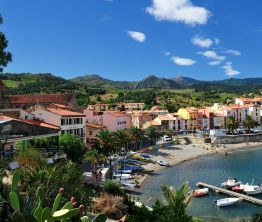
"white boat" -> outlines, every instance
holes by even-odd
[[[242,182],[237,180],[238,179],[228,178],[226,181],[221,184],[221,186],[227,188],[231,188],[239,185],[243,183]]]
[[[138,188],[140,187],[139,184],[134,181],[130,180],[122,180],[118,181],[121,182],[119,183],[131,189]]]
[[[113,174],[113,177],[120,178],[131,179],[132,177],[132,175],[130,174]]]
[[[262,187],[257,185],[250,185],[246,184],[244,188],[243,192],[248,195],[254,195],[262,193]]]
[[[171,165],[164,161],[158,160],[155,162],[161,166],[169,166]]]
[[[222,207],[231,205],[236,204],[239,200],[239,198],[225,198],[223,199],[215,200],[214,202],[214,206],[215,205],[219,207]]]
[[[207,188],[201,188],[203,189],[198,189],[194,190],[194,196],[197,197],[203,196],[208,194],[209,193],[209,189]]]

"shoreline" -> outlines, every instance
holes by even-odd
[[[175,145],[175,148],[167,149],[160,149],[158,153],[154,154],[149,154],[149,155],[153,161],[160,160],[167,162],[172,167],[187,161],[191,161],[197,159],[201,157],[212,155],[224,155],[227,153],[228,155],[232,153],[253,150],[262,149],[262,142],[248,142],[250,143],[228,144],[224,144],[217,147],[213,147],[209,144],[200,145],[196,145],[192,144],[186,145],[178,144],[180,145]],[[145,168],[145,172],[136,175],[136,180],[139,182],[140,186],[150,177],[150,174],[158,172],[167,168],[154,163],[148,163],[142,166]],[[138,191],[141,189],[139,188],[136,190]]]

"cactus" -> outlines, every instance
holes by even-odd
[[[70,219],[81,214],[83,210],[78,208],[73,208],[74,204],[70,201],[65,204],[60,210],[58,210],[62,197],[62,193],[64,192],[64,188],[60,188],[59,192],[54,201],[53,205],[52,210],[48,207],[43,207],[44,192],[42,188],[38,187],[36,194],[38,202],[33,215],[25,215],[21,213],[19,200],[17,192],[17,187],[20,177],[20,171],[15,171],[13,178],[11,190],[9,197],[11,206],[15,211],[12,216],[13,221],[30,222],[52,222],[57,221],[66,222],[71,221]],[[99,214],[92,222],[105,222],[108,217],[104,214]],[[81,219],[82,222],[90,222],[89,218],[87,216],[83,216]],[[83,209],[85,207],[82,205]]]
[[[96,216],[92,222],[105,222],[107,220],[107,216],[104,214],[100,214]]]
[[[93,222],[105,222],[107,220],[107,216],[104,214],[100,214],[96,216],[92,221]],[[84,222],[91,222],[88,216],[83,216],[82,218],[81,216],[81,221]]]

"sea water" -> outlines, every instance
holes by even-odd
[[[149,177],[143,184],[140,190],[139,190],[142,194],[137,197],[146,205],[154,205],[155,200],[163,198],[162,192],[160,188],[160,184],[166,184],[177,187],[187,180],[192,190],[196,188],[196,183],[201,181],[212,185],[219,186],[229,177],[237,178],[238,179],[245,183],[251,183],[254,177],[255,179],[255,183],[262,183],[262,149],[255,150],[251,150],[238,152],[227,155],[219,155],[205,156],[194,160],[190,160],[170,168],[163,168],[163,170],[159,171],[154,175]],[[213,207],[213,200],[216,199],[229,197],[221,194],[216,194],[212,190],[208,196],[197,198],[193,198],[187,209],[189,215],[201,217],[207,221],[213,221],[213,218],[230,218],[241,217],[239,218],[250,217],[256,213],[262,213],[262,207],[257,205],[242,201],[234,205],[222,208]],[[262,194],[253,196],[262,200]]]

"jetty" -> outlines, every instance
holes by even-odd
[[[240,200],[244,200],[248,202],[262,206],[262,200],[260,199],[255,198],[250,196],[239,193],[229,190],[219,187],[205,183],[201,182],[197,182],[199,183],[195,184],[199,187],[203,187],[208,188],[216,192],[217,193],[222,193],[230,196],[239,198]]]

